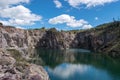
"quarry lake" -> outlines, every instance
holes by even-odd
[[[120,80],[120,60],[114,59],[108,56],[98,53],[92,53],[88,50],[81,49],[77,49],[59,50],[37,49],[36,51],[38,55],[37,56],[37,60],[34,62],[37,64],[43,65],[45,70],[47,71],[49,76],[50,80]]]

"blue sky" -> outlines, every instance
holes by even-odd
[[[89,28],[94,27],[100,24],[112,21],[114,17],[116,19],[120,18],[120,1],[118,0],[98,0],[100,1],[92,0],[14,0],[10,1],[6,0],[0,0],[0,22],[1,22],[6,25],[12,25],[21,28],[40,28],[44,26],[47,28],[55,27],[60,30],[63,29],[63,30],[78,29],[85,29]]]

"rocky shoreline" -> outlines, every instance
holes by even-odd
[[[21,60],[22,61],[18,61],[16,57],[16,59],[12,56],[10,52],[2,49],[0,49],[0,80],[49,80],[49,77],[47,73],[43,68],[43,67],[39,65],[40,66],[30,63],[26,62]]]
[[[1,43],[0,44],[1,48],[17,48],[15,49],[22,48],[39,48],[56,49],[62,49],[77,48],[81,48],[86,49],[97,52],[102,52],[107,53],[114,57],[119,56],[120,56],[119,51],[120,53],[120,48],[119,50],[120,44],[120,21],[116,21],[114,22],[108,23],[100,25],[95,28],[90,29],[86,30],[80,30],[62,31],[58,31],[54,28],[48,29],[43,28],[39,29],[35,29],[25,30],[16,28],[9,26],[5,26],[1,25],[0,28],[0,34],[1,38],[0,39]]]
[[[27,49],[31,50],[32,49],[37,48],[56,49],[62,49],[77,48],[81,48],[91,50],[91,51],[104,53],[110,55],[111,57],[118,58],[120,57],[120,21],[116,21],[116,22],[107,23],[102,25],[100,25],[95,28],[87,30],[81,30],[63,31],[58,31],[54,28],[49,29],[43,29],[45,28],[30,30],[25,30],[9,26],[0,25],[0,80],[49,80],[49,77],[46,72],[43,68],[44,67],[36,65],[28,62],[31,58],[30,56],[35,54],[33,53],[27,52]]]

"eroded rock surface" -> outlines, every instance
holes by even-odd
[[[14,48],[19,49],[17,48],[21,49],[30,48],[37,48],[35,47],[41,48],[56,49],[60,49],[77,48],[81,48],[88,49],[92,51],[100,52],[104,53],[103,52],[115,57],[118,56],[120,56],[120,21],[117,21],[113,22],[104,24],[92,29],[86,30],[80,31],[82,30],[74,31],[58,31],[53,28],[48,30],[44,29],[29,30],[25,30],[16,28],[13,27],[0,25],[0,47],[3,48]]]
[[[49,80],[48,74],[46,72],[43,68],[44,67],[33,64],[27,63],[23,65],[24,64],[19,64],[18,66],[18,61],[16,61],[16,59],[11,56],[13,55],[10,55],[7,51],[3,50],[0,50],[0,80]]]

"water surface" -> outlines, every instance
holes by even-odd
[[[120,80],[120,63],[119,61],[108,56],[106,56],[102,54],[96,53],[92,53],[88,50],[80,49],[70,49],[61,51],[59,50],[53,50],[39,49],[38,51],[37,49],[37,54],[39,54],[37,61],[38,60],[37,64],[43,65],[46,70],[48,73],[51,80]]]

